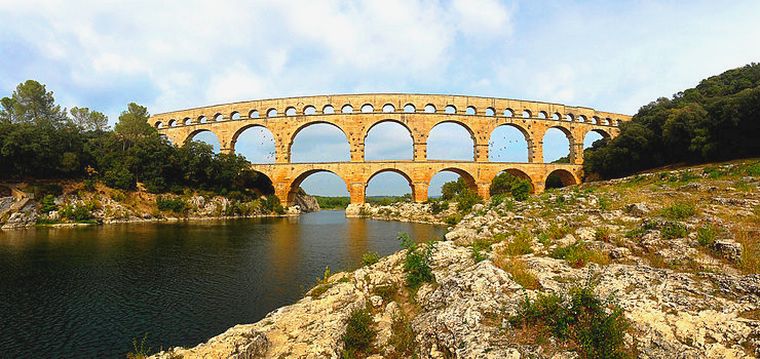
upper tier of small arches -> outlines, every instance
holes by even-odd
[[[623,122],[630,120],[630,116],[598,111],[583,107],[574,107],[558,104],[482,97],[433,95],[348,95],[303,97],[253,101],[212,106],[154,115],[151,119],[153,125],[157,128],[174,127],[212,122],[266,118],[274,119],[301,116],[344,114],[390,113],[423,113],[468,116],[508,117],[586,123],[596,125],[617,127]]]

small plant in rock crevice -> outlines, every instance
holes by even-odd
[[[406,285],[411,289],[415,290],[424,283],[431,282],[435,280],[430,263],[432,259],[433,247],[432,243],[426,243],[419,245],[413,241],[407,233],[399,233],[398,238],[401,242],[401,247],[407,250],[403,267],[406,274]]]
[[[368,309],[364,307],[360,307],[353,310],[348,317],[345,331],[341,338],[343,343],[343,350],[340,356],[345,359],[364,358],[373,352],[372,343],[375,339],[377,335],[377,331],[374,327],[374,323],[372,315]]]

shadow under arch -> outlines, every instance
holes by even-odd
[[[530,192],[531,194],[535,193],[535,185],[533,179],[525,172],[519,169],[515,168],[507,168],[497,173],[492,180],[491,178],[491,184],[493,181],[499,174],[504,173],[508,173],[518,178],[527,180],[530,185]],[[490,194],[493,195],[493,193]]]
[[[378,125],[388,123],[397,124],[403,127],[407,132],[411,141],[411,151],[409,159],[413,159],[414,153],[414,136],[411,130],[407,124],[400,120],[387,118],[375,122],[370,125],[367,129],[362,139],[362,143],[365,145],[364,152],[364,156],[363,160],[367,161],[367,140],[372,130]]]
[[[532,146],[533,140],[530,134],[527,129],[520,125],[516,123],[503,123],[493,128],[489,135],[489,162],[513,162],[511,161],[498,161],[492,157],[499,151],[492,150],[490,147],[491,145],[496,143],[494,140],[494,136],[498,129],[504,127],[509,127],[515,129],[522,134],[525,141],[526,150],[527,158],[523,161],[519,161],[524,163],[528,163],[532,157]]]
[[[390,172],[392,173],[396,173],[400,175],[407,181],[411,191],[411,198],[414,199],[416,191],[414,184],[410,176],[403,171],[399,169],[393,168],[385,168],[377,171],[370,175],[365,182],[364,189],[364,196],[366,199],[366,194],[367,188],[371,180],[378,175],[382,173],[386,173]]]
[[[564,187],[578,184],[579,182],[574,175],[570,172],[566,170],[562,169],[556,169],[547,175],[545,182],[545,189],[556,188],[560,188]]]
[[[350,189],[347,181],[343,177],[336,173],[332,171],[324,169],[311,169],[301,173],[291,182],[289,190],[287,195],[286,202],[288,206],[292,205],[295,201],[295,197],[299,190],[301,185],[305,179],[314,174],[323,172],[332,174],[341,179],[346,187],[346,191],[350,193]]]
[[[342,127],[334,123],[324,120],[313,120],[300,125],[299,127],[294,130],[289,139],[289,142],[287,146],[287,157],[293,164],[293,154],[292,150],[296,139],[299,134],[304,130],[309,127],[316,125],[325,124],[337,128],[343,135],[347,145],[349,149],[349,161],[350,159],[350,142],[348,134]]]

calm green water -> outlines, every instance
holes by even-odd
[[[343,211],[322,211],[288,219],[263,219],[181,224],[131,224],[69,229],[40,229],[0,232],[0,357],[66,358],[71,357],[123,357],[132,347],[132,339],[148,334],[149,345],[155,352],[161,347],[196,345],[236,324],[256,322],[277,307],[296,302],[329,265],[333,270],[358,268],[363,253],[371,250],[386,255],[399,249],[397,232],[408,232],[417,240],[438,237],[444,232],[441,227],[427,225],[345,218]]]

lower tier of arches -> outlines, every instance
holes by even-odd
[[[428,187],[433,176],[442,171],[454,172],[464,178],[468,186],[477,191],[480,196],[486,199],[490,198],[490,186],[494,178],[500,173],[505,171],[530,181],[534,193],[542,193],[547,186],[547,179],[560,177],[562,185],[580,184],[582,176],[582,165],[569,164],[515,163],[436,161],[417,162],[411,161],[374,161],[367,162],[295,163],[253,165],[252,169],[269,177],[273,184],[276,194],[285,205],[292,205],[302,182],[312,174],[320,172],[331,172],[344,180],[351,199],[351,203],[365,203],[367,183],[377,174],[390,171],[398,173],[408,181],[411,189],[413,202],[424,202],[428,200]]]

